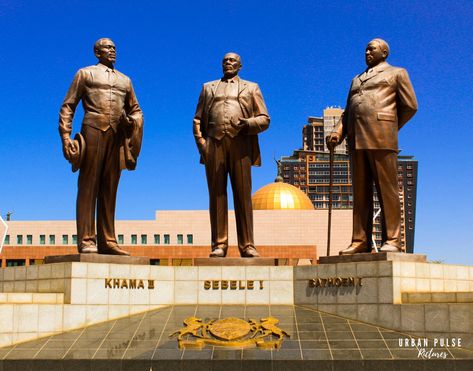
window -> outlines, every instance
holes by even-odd
[[[193,234],[187,234],[187,244],[193,244]]]
[[[40,235],[40,244],[43,245],[45,244],[45,235]]]
[[[6,235],[5,237],[5,241],[4,243],[5,245],[9,245],[10,243],[10,235]]]
[[[23,236],[21,235],[17,235],[17,243],[18,245],[22,245],[23,243]]]
[[[120,244],[124,244],[124,236],[123,234],[119,234],[118,237],[118,243]]]
[[[135,244],[136,246],[137,242],[137,236],[136,234],[132,234],[131,237],[131,244]]]
[[[170,235],[168,234],[164,234],[164,244],[170,244]]]
[[[49,235],[49,243],[50,245],[54,245],[55,243],[55,235]]]
[[[183,244],[183,236],[182,234],[178,234],[177,237],[177,244]]]
[[[10,259],[6,261],[6,263],[7,267],[18,266],[25,266],[26,262],[25,263],[25,259]]]
[[[26,244],[28,245],[32,245],[32,239],[33,241],[32,235],[27,235],[27,237]]]
[[[147,236],[146,234],[142,234],[141,237],[141,243],[142,245],[146,245],[147,243]]]
[[[77,235],[73,234],[72,237],[72,244],[76,245],[77,243]]]
[[[158,234],[154,234],[154,244],[160,244],[160,235]]]
[[[62,244],[65,245],[69,244],[69,240],[68,235],[62,235]]]

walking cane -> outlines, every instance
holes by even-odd
[[[330,153],[329,158],[329,194],[328,217],[328,221],[327,244],[327,256],[330,256],[331,234],[332,209],[332,198],[333,192],[332,194],[333,180],[333,171],[334,151],[334,147],[330,145],[329,149]]]

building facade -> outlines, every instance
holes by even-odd
[[[307,121],[307,124],[303,126],[302,133],[302,150],[314,151],[329,152],[324,138],[331,133],[339,121],[344,111],[344,110],[338,107],[328,107],[324,109],[322,117],[314,117],[310,116]],[[336,147],[335,152],[337,154],[348,154],[347,142],[345,139],[340,145]]]
[[[207,210],[182,210],[177,211],[157,211],[155,220],[116,221],[117,240],[121,246],[135,256],[145,256],[150,258],[153,264],[168,265],[191,265],[194,258],[208,257],[210,250],[210,224]],[[305,210],[299,209],[277,210],[254,210],[255,244],[262,257],[271,257],[288,261],[281,264],[296,264],[288,260],[302,259],[315,261],[317,257],[326,255],[327,217],[327,210]],[[71,254],[77,253],[75,220],[68,221],[8,221],[7,239],[0,254],[1,267],[23,265],[42,264],[45,256]],[[333,225],[337,225],[337,232],[332,241],[332,255],[345,248],[351,236],[351,210],[336,210],[333,216]],[[239,257],[237,245],[234,211],[229,211],[229,257]]]

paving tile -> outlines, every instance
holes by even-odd
[[[271,360],[272,356],[272,352],[271,350],[257,349],[244,349],[242,359],[245,360]]]
[[[362,359],[362,356],[360,351],[356,349],[332,349],[332,353],[333,357],[334,360],[349,359],[351,360]]]

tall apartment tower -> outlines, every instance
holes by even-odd
[[[329,152],[325,142],[325,137],[330,134],[335,126],[339,121],[344,111],[343,109],[336,107],[326,107],[323,112],[323,117],[314,117],[310,116],[307,121],[308,123],[303,127],[302,134],[303,139],[302,150]],[[345,139],[340,145],[336,147],[335,152],[337,154],[347,154],[347,144]]]

